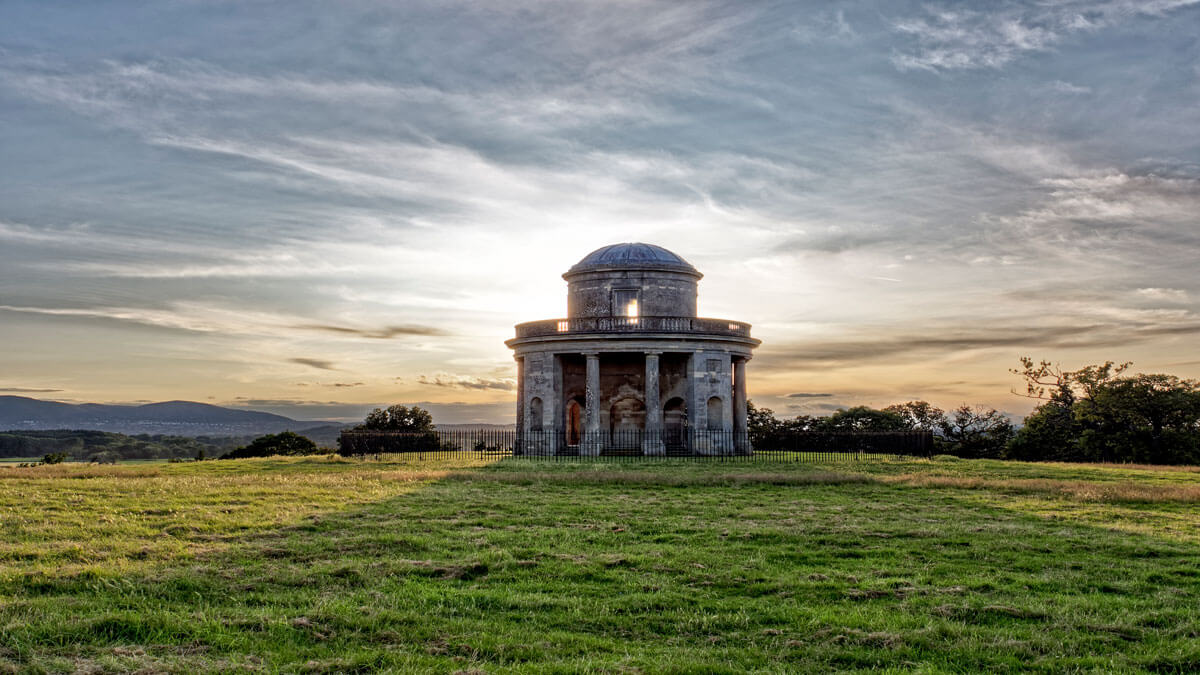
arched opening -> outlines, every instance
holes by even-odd
[[[668,451],[686,449],[685,431],[687,422],[686,403],[682,397],[673,397],[664,404],[663,411],[663,439]]]
[[[580,444],[582,433],[584,405],[584,401],[579,397],[575,397],[568,401],[566,408],[566,418],[565,422],[566,434],[566,441],[569,446],[576,446]]]
[[[645,416],[645,408],[642,401],[633,397],[625,397],[614,402],[610,409],[610,417],[611,445],[615,447],[641,447],[641,432],[644,428]]]
[[[724,406],[723,401],[720,397],[714,396],[709,399],[707,403],[707,429],[710,431],[719,431],[724,429],[724,415],[723,410]]]
[[[535,396],[529,401],[528,426],[531,431],[542,431],[543,427],[543,403],[541,398]]]

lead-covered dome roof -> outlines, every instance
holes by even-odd
[[[625,269],[643,269],[676,271],[694,275],[698,278],[702,275],[690,264],[680,256],[666,249],[656,245],[634,242],[628,242],[605,246],[590,253],[572,267],[564,276],[571,276],[582,272]]]

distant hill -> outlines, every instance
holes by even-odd
[[[17,396],[0,396],[0,430],[86,429],[129,434],[169,434],[183,436],[241,436],[279,432],[289,430],[299,433],[314,427],[341,427],[340,423],[324,421],[301,421],[270,413],[226,408],[209,404],[185,401],[171,401],[141,405],[69,404]],[[332,430],[323,428],[322,435],[326,435]]]

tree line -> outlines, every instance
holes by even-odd
[[[187,459],[202,456],[213,457],[249,441],[251,437],[191,437],[151,434],[129,435],[111,432],[88,430],[21,430],[0,432],[0,457],[44,457],[48,455],[59,456],[67,460],[99,462],[103,463],[134,459]]]
[[[1010,371],[1023,379],[1025,390],[1014,394],[1041,401],[1019,427],[995,408],[965,405],[946,412],[925,401],[911,401],[878,409],[862,406],[839,410],[826,417],[801,415],[791,419],[780,419],[769,409],[750,406],[748,425],[752,435],[763,440],[787,431],[820,432],[926,431],[934,434],[937,452],[967,458],[990,458],[1038,461],[1119,462],[1166,464],[1200,464],[1200,382],[1165,374],[1128,374],[1130,363],[1090,365],[1071,372],[1049,362],[1022,357],[1021,368]]]

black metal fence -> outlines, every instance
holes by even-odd
[[[809,461],[816,462],[896,456],[929,457],[933,449],[933,435],[928,432],[801,432],[747,433],[684,429],[647,433],[639,430],[570,434],[560,431],[518,431],[511,429],[453,430],[416,433],[347,430],[342,432],[339,441],[339,453],[349,456],[370,456],[416,452],[422,457],[481,457],[494,458],[639,460],[665,458],[729,461]]]

